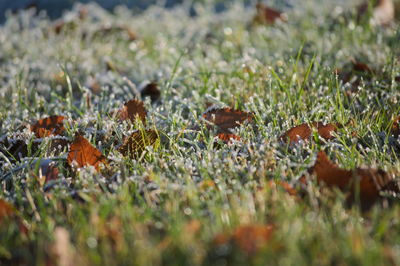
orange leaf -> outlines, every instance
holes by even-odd
[[[62,135],[65,131],[65,127],[64,129],[63,121],[67,118],[63,116],[51,116],[46,118],[38,120],[36,123],[30,126],[30,130],[35,133],[36,137],[39,138],[47,137],[53,135]]]
[[[72,166],[74,161],[76,161],[79,168],[90,165],[94,167],[98,171],[101,163],[105,164],[107,160],[105,156],[102,155],[100,151],[90,144],[90,142],[82,136],[78,134],[76,134],[74,141],[71,146],[68,155],[67,160],[70,166]]]
[[[142,101],[133,99],[125,103],[123,108],[122,108],[118,111],[119,117],[121,120],[125,120],[129,119],[132,123],[133,122],[138,118],[144,123],[146,122],[146,118],[147,112]]]
[[[230,133],[220,133],[215,137],[219,139],[226,144],[228,144],[232,143],[232,140],[240,141],[241,139],[240,137],[234,134]]]
[[[148,130],[144,131],[137,131],[135,132],[130,136],[125,139],[124,142],[119,149],[120,152],[125,156],[129,156],[135,159],[139,158],[141,155],[145,150],[146,146],[150,146],[154,145],[159,137],[156,131],[152,130]]]
[[[232,128],[238,127],[246,121],[252,121],[254,116],[252,113],[247,112],[233,109],[229,108],[224,108],[220,109],[213,109],[206,112],[202,115],[204,119],[212,123],[220,129],[220,131],[225,132]]]
[[[363,207],[367,208],[377,201],[380,197],[380,191],[389,191],[399,193],[400,191],[396,182],[385,171],[378,169],[373,169],[369,168],[367,169],[357,168],[353,170],[346,170],[340,168],[329,160],[325,152],[319,151],[315,165],[308,171],[311,173],[316,175],[318,184],[326,184],[324,185],[331,188],[336,187],[343,191],[349,191],[348,198],[349,203],[353,202],[358,188],[359,190],[360,201]]]
[[[292,128],[285,133],[279,138],[285,142],[288,138],[291,144],[292,144],[297,142],[301,140],[308,140],[311,136],[312,132],[312,128],[316,128],[318,132],[319,135],[323,138],[327,140],[335,138],[331,135],[331,133],[336,131],[339,126],[340,125],[330,124],[331,123],[327,124],[326,125],[320,122],[313,122],[312,124],[311,122],[311,127],[307,124],[302,124],[298,126]]]

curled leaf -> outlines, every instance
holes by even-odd
[[[334,137],[331,132],[336,132],[339,126],[339,125],[328,123],[329,124],[324,124],[321,122],[314,122],[310,124],[302,124],[298,126],[292,128],[285,133],[279,138],[284,141],[288,140],[292,144],[297,142],[301,140],[307,140],[311,137],[312,131],[312,129],[316,129],[319,135],[326,140],[333,139]]]
[[[219,128],[220,132],[226,132],[233,128],[237,127],[247,121],[251,122],[255,116],[251,113],[239,110],[235,110],[230,108],[223,108],[221,109],[212,109],[206,112],[202,115],[204,119],[208,121],[213,124]]]
[[[129,119],[133,123],[136,119],[140,119],[144,124],[146,121],[147,112],[146,110],[143,102],[139,100],[134,99],[125,103],[123,107],[118,111],[118,115],[121,120],[123,121]]]
[[[63,121],[67,118],[63,116],[49,116],[51,117],[44,118],[39,120],[35,123],[30,126],[30,130],[35,133],[36,137],[39,138],[47,137],[53,135],[62,135],[65,131],[65,127],[64,129]]]
[[[135,132],[124,140],[124,142],[119,149],[119,150],[124,156],[128,156],[134,159],[135,159],[139,158],[144,151],[147,146],[151,146],[155,144],[159,137],[156,131],[154,130],[146,130],[144,131],[137,131]]]
[[[386,192],[399,193],[400,191],[397,182],[383,170],[379,169],[373,169],[369,168],[367,169],[357,168],[353,170],[348,170],[340,168],[329,160],[325,152],[319,151],[315,165],[308,171],[317,177],[318,184],[323,184],[329,188],[337,188],[344,192],[347,192],[347,199],[349,203],[353,203],[358,194],[362,208],[368,208],[380,198],[380,192]]]
[[[73,166],[73,162],[76,162],[79,168],[87,166],[93,166],[98,171],[101,163],[105,164],[107,160],[101,153],[98,149],[91,145],[89,141],[78,133],[75,137],[74,141],[71,146],[68,155],[67,160],[70,166]]]

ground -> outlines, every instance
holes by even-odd
[[[30,10],[11,17],[0,27],[0,211],[0,264],[79,265],[277,265],[400,265],[400,208],[398,195],[380,196],[380,200],[366,209],[358,199],[349,204],[345,190],[323,188],[312,170],[319,151],[324,150],[331,161],[344,169],[381,168],[395,181],[400,177],[400,144],[395,119],[400,113],[399,25],[396,20],[385,26],[374,25],[367,16],[358,19],[355,3],[339,3],[331,1],[303,1],[276,7],[285,11],[286,17],[271,24],[254,21],[255,8],[232,0],[225,10],[217,12],[211,3],[177,6],[167,10],[155,5],[142,13],[133,15],[128,9],[120,8],[112,14],[96,6],[77,7],[55,22]],[[244,112],[252,118],[229,131],[240,138],[227,143],[216,139],[219,129],[206,124],[202,114],[210,107],[214,109],[228,107]],[[337,126],[332,139],[321,138],[314,129],[311,138],[291,144],[280,137],[292,127],[311,122],[331,123]],[[68,158],[77,133],[86,138],[102,155],[101,164],[83,167]],[[140,148],[140,154],[125,154],[120,149],[129,135],[151,129],[158,134],[155,144]],[[62,136],[51,134],[37,135],[31,128],[37,121],[52,115],[64,116]],[[147,112],[145,119],[122,119],[120,114],[125,102],[135,98],[142,99]],[[158,100],[140,96],[140,90],[150,82],[156,82],[161,94]],[[50,160],[60,173],[42,178]],[[303,176],[309,180],[307,186],[299,181]]]

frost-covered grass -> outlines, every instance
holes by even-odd
[[[103,176],[90,167],[75,174],[63,167],[68,149],[56,153],[47,147],[52,138],[42,140],[40,151],[16,162],[0,158],[1,197],[13,204],[29,230],[27,235],[21,233],[16,222],[0,228],[0,263],[43,264],[65,259],[69,265],[118,264],[156,265],[160,264],[183,265],[269,264],[296,265],[392,265],[400,264],[400,206],[397,202],[391,207],[378,206],[363,214],[355,206],[346,209],[340,192],[334,197],[326,197],[314,186],[304,199],[297,200],[281,190],[271,189],[267,181],[273,179],[294,182],[313,164],[318,151],[324,149],[342,167],[370,166],[383,168],[394,176],[400,177],[399,140],[390,137],[391,120],[400,113],[400,85],[394,78],[400,75],[399,23],[387,28],[372,27],[368,24],[357,24],[350,8],[356,3],[340,3],[341,9],[332,1],[296,1],[291,7],[283,6],[290,21],[272,26],[250,26],[254,10],[235,1],[222,13],[215,13],[210,4],[195,4],[196,16],[190,16],[188,6],[179,6],[169,10],[155,6],[134,17],[129,10],[121,8],[113,15],[95,6],[90,6],[87,20],[79,21],[75,10],[63,18],[78,24],[57,35],[51,30],[54,23],[42,15],[35,17],[28,12],[9,18],[0,29],[0,138],[24,139],[28,144],[37,141],[26,125],[49,115],[69,116],[67,139],[72,139],[78,129],[112,161],[112,175]],[[150,128],[157,128],[162,134],[161,145],[137,161],[125,158],[115,148],[136,127],[118,121],[109,114],[137,94],[139,86],[148,81],[157,81],[162,94],[160,102],[153,104],[146,100]],[[213,145],[215,133],[206,129],[194,130],[208,102],[221,107],[229,106],[255,113],[255,123],[235,130],[244,141],[217,149]],[[217,234],[230,232],[239,225],[267,223],[277,226],[272,239],[257,255],[248,256],[230,247],[215,247],[213,240]],[[290,148],[278,141],[279,136],[292,126],[311,121],[336,122],[345,125],[333,141],[316,140]],[[343,84],[333,70],[347,65],[352,59],[368,63],[375,71],[372,80],[364,80],[349,97],[350,84]],[[60,179],[53,182],[50,190],[44,191],[37,179],[37,170],[32,161],[46,158],[57,159],[61,169]],[[122,31],[100,35],[95,32],[105,25],[127,25],[136,31],[138,38],[131,42]],[[92,90],[94,80],[101,86],[98,91]],[[194,230],[193,221],[199,221],[200,229]]]

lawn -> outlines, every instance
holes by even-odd
[[[358,2],[315,0],[267,3],[286,13],[271,20],[272,10],[267,18],[253,5],[234,0],[228,2],[223,10],[215,11],[215,1],[195,1],[167,9],[155,5],[138,14],[120,6],[112,14],[96,5],[77,6],[57,20],[51,20],[45,14],[27,10],[8,17],[0,29],[0,265],[366,265],[400,265],[400,127],[400,71],[399,22],[396,18],[386,23],[377,20],[372,5],[362,17],[357,10]]]

